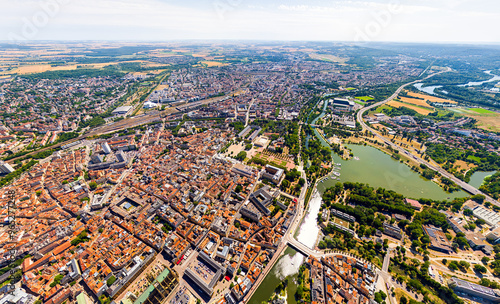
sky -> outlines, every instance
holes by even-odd
[[[355,41],[492,43],[500,44],[499,22],[500,18],[500,1],[496,0],[322,0],[185,0],[181,1],[171,0],[0,0],[0,40],[20,41],[31,40],[111,40],[134,41],[209,40],[269,40],[292,41]]]

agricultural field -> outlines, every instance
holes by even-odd
[[[432,96],[424,94],[407,91],[406,90],[407,95],[417,98],[419,98],[423,99],[432,103],[444,103],[457,104],[457,102],[452,100],[440,98],[435,96]]]
[[[23,75],[37,73],[41,73],[51,71],[64,71],[80,69],[101,69],[107,66],[119,64],[121,62],[104,62],[106,63],[82,64],[56,65],[52,65],[47,63],[42,63],[22,65],[11,70],[0,72],[0,75],[12,75],[16,74],[19,75]],[[136,61],[129,61],[126,63],[140,63],[147,67],[165,66],[163,64],[153,63],[145,61],[138,60]]]
[[[229,65],[226,63],[215,61],[202,61],[200,62],[203,66],[204,65],[208,67],[217,67]]]
[[[480,128],[484,130],[495,132],[500,132],[500,114],[489,114],[487,115],[477,115],[479,116],[472,115],[468,116],[473,118],[477,120],[477,126]]]
[[[423,115],[427,115],[434,112],[434,111],[427,108],[425,108],[418,106],[404,103],[397,101],[393,100],[386,104],[388,105],[395,108],[405,107],[416,111],[418,113]]]
[[[400,100],[405,103],[411,104],[422,107],[428,108],[434,110],[434,107],[433,107],[426,102],[426,101],[421,99],[417,99],[405,97],[399,97]]]
[[[24,65],[4,73],[7,74],[13,74],[22,75],[36,73],[40,73],[50,71],[74,70],[79,67],[86,68],[100,68],[107,65],[109,65],[112,63],[105,63],[101,64],[79,65],[76,64],[70,65],[57,66],[53,66],[49,64],[40,64]]]

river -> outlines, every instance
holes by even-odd
[[[431,86],[423,87],[424,84],[422,83],[416,83],[418,84],[414,84],[414,88],[415,87],[419,90],[428,94],[435,95],[435,94],[434,90],[443,86],[441,85]]]
[[[485,71],[483,72],[493,77],[489,79],[484,81],[473,82],[469,82],[465,84],[458,85],[456,86],[460,87],[479,86],[485,83],[493,82],[496,81],[500,81],[500,76],[494,74],[489,71]],[[425,88],[423,83],[416,83],[418,84],[414,84],[414,87],[423,92],[428,94],[435,95],[435,89],[443,87],[442,85],[426,86]],[[449,92],[443,91],[442,92],[446,94]]]
[[[467,84],[457,85],[460,87],[477,86],[479,86],[485,83],[493,82],[496,81],[500,81],[500,76],[496,75],[491,73],[491,71],[486,71],[483,73],[489,74],[487,75],[494,76],[490,79],[485,81],[473,82],[468,82]]]
[[[259,304],[270,299],[273,295],[275,288],[287,277],[289,281],[287,288],[287,304],[296,304],[294,296],[298,285],[292,283],[296,280],[300,266],[303,264],[305,257],[293,249],[289,247],[284,252],[284,254],[277,262],[255,292],[249,302],[251,304]],[[308,211],[301,224],[295,236],[297,240],[312,249],[316,244],[320,229],[317,223],[317,215],[320,209],[322,200],[320,194],[316,192],[308,205]]]

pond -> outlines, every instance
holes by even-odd
[[[479,188],[483,183],[485,178],[492,175],[496,173],[496,171],[492,171],[486,172],[478,171],[474,173],[473,173],[468,184],[476,188]]]
[[[394,159],[389,155],[371,146],[351,145],[347,145],[352,151],[356,159],[352,159],[348,161],[341,160],[336,154],[334,157],[335,163],[341,163],[339,172],[340,174],[339,180],[329,179],[324,182],[319,184],[318,189],[321,193],[328,187],[334,186],[338,182],[358,182],[368,184],[372,187],[377,188],[381,187],[404,195],[415,199],[424,198],[439,200],[451,199],[459,197],[464,197],[468,194],[462,191],[452,193],[448,193],[435,183],[429,180],[424,179],[421,175],[413,171],[406,165]]]
[[[389,155],[371,146],[353,145],[347,145],[352,151],[356,159],[352,159],[347,161],[341,159],[339,156],[332,152],[334,163],[340,163],[339,169],[340,176],[336,181],[332,178],[326,180],[318,185],[318,191],[323,193],[326,188],[334,186],[338,182],[358,182],[368,184],[372,187],[377,188],[381,187],[386,189],[395,191],[405,196],[417,199],[424,198],[439,200],[453,199],[459,197],[465,197],[469,195],[463,191],[448,193],[435,183],[429,180],[424,179],[421,175],[413,171],[406,165],[394,159]],[[324,146],[329,147],[330,146],[314,127],[314,132]],[[324,116],[325,107],[322,114],[313,121],[313,125],[320,118]]]

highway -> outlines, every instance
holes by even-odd
[[[380,106],[395,99],[406,86],[414,84],[439,74],[450,71],[451,69],[446,70],[448,71],[443,71],[432,74],[424,78],[407,83],[398,88],[393,95],[386,99],[361,109],[357,114],[357,119],[363,128],[364,129],[369,131],[377,137],[392,147],[392,149],[396,150],[405,155],[411,156],[417,163],[422,164],[433,170],[439,172],[443,176],[451,180],[464,190],[473,195],[480,194],[485,196],[487,201],[495,205],[500,206],[500,203],[474,187],[459,179],[439,166],[434,166],[428,162],[421,158],[412,154],[409,154],[407,150],[390,141],[388,138],[382,136],[364,122],[363,118],[363,114],[372,109]]]

